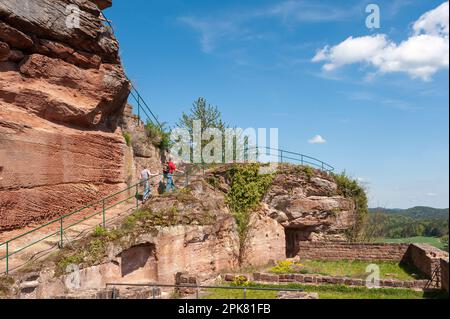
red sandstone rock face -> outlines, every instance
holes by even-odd
[[[337,195],[337,186],[331,177],[316,170],[313,176],[309,176],[294,169],[287,168],[282,170],[282,173],[277,175],[264,200],[266,214],[273,218],[295,235],[296,237],[295,241],[302,240],[318,241],[325,240],[340,240],[344,239],[344,232],[354,224],[355,220],[355,208],[353,200]]]
[[[100,10],[111,5],[111,1],[65,0],[1,0],[0,5],[0,232],[21,227],[33,222],[43,221],[71,211],[95,199],[110,194],[125,185],[125,159],[126,147],[118,123],[126,103],[130,86],[125,76],[119,59],[117,42],[100,20]],[[77,4],[80,9],[80,28],[69,28],[66,23],[66,8],[68,4]]]
[[[127,168],[127,178],[134,181],[138,179],[141,171],[145,168],[149,169],[154,174],[162,174],[163,168],[162,162],[165,157],[165,152],[155,146],[149,138],[145,129],[145,125],[142,121],[138,119],[138,116],[132,113],[132,106],[128,104],[125,108],[120,124],[123,131],[128,133],[131,140],[129,148],[133,160],[128,163]],[[158,183],[162,180],[162,176],[152,178],[155,193],[158,187]]]

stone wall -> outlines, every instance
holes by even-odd
[[[400,262],[407,251],[410,244],[370,244],[331,242],[299,242],[299,251],[298,255],[301,259],[322,260],[361,260],[374,261],[378,260],[391,261],[396,261]]]
[[[441,258],[448,258],[448,253],[432,246],[427,244],[411,244],[408,249],[402,261],[414,266],[424,274],[428,276],[431,280],[430,284],[430,288],[441,288]]]
[[[449,259],[448,257],[446,258],[442,258],[440,259],[441,279],[441,288],[449,292]]]
[[[337,285],[360,286],[366,286],[366,281],[362,279],[339,277],[326,276],[310,274],[277,274],[257,273],[253,273],[253,280],[257,282],[272,283],[294,283],[317,284],[330,284]],[[385,279],[380,279],[380,287],[391,288],[413,288],[422,289],[426,287],[428,280],[407,280]]]

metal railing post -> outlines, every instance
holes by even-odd
[[[140,126],[140,119],[141,121],[140,116],[140,97],[138,94],[137,104],[138,102],[138,126]]]
[[[136,184],[136,191],[135,195],[136,201],[136,209],[139,209],[139,190],[138,186],[139,188],[139,184],[140,183]]]
[[[248,289],[244,288],[244,300],[247,299],[247,290]]]
[[[63,217],[61,217],[60,220],[60,248],[63,248],[64,247],[63,234]]]
[[[283,163],[283,150],[280,151],[280,155],[281,159],[280,162]]]
[[[103,228],[106,229],[106,218],[105,213],[106,215],[105,203],[105,199],[103,199],[102,202],[102,220]]]
[[[117,299],[117,292],[115,287],[113,287],[112,294],[112,299]]]
[[[304,157],[305,156],[301,155],[301,165],[304,165]]]
[[[9,273],[9,241],[7,241],[6,244],[6,275],[10,274]]]

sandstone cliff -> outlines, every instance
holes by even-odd
[[[218,274],[238,270],[242,267],[262,267],[295,255],[303,241],[338,240],[346,239],[344,234],[355,222],[356,210],[352,199],[342,196],[339,192],[339,187],[333,176],[310,168],[295,166],[281,166],[279,171],[275,173],[262,201],[253,208],[248,224],[248,233],[243,246],[238,224],[239,220],[230,209],[228,194],[233,186],[233,179],[229,173],[232,166],[225,165],[213,168],[190,178],[188,187],[182,188],[183,180],[177,179],[180,191],[153,197],[136,212],[106,229],[97,229],[93,235],[72,243],[60,251],[44,260],[29,264],[23,274],[16,277],[19,283],[26,278],[39,278],[30,283],[23,283],[30,290],[21,297],[44,298],[64,294],[69,277],[65,275],[70,264],[75,264],[80,267],[78,286],[70,288],[77,290],[102,289],[107,282],[124,282],[128,283],[151,282],[173,284],[178,273],[192,273],[201,283],[216,278]]]
[[[0,231],[22,227],[28,224],[50,219],[80,207],[98,197],[105,196],[124,186],[126,181],[125,158],[127,149],[118,124],[128,97],[130,85],[124,73],[118,53],[118,43],[108,28],[101,22],[100,10],[112,5],[110,0],[1,0],[0,5]],[[73,27],[67,23],[67,7],[72,3],[80,8],[80,27]]]
[[[126,177],[127,183],[131,183],[137,181],[139,177],[139,173],[145,168],[149,169],[154,174],[158,173],[161,174],[163,170],[163,166],[162,164],[165,160],[166,153],[157,145],[155,145],[157,141],[153,140],[149,136],[148,132],[143,122],[139,119],[137,115],[133,114],[131,105],[127,104],[124,110],[123,115],[119,122],[119,123],[125,135],[126,133],[128,140],[128,148],[126,158]],[[153,191],[157,192],[158,181],[162,181],[162,177],[152,179],[154,188]]]

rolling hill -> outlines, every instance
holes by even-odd
[[[430,207],[420,206],[407,209],[395,209],[377,208],[373,208],[369,209],[370,213],[381,213],[386,215],[397,216],[403,216],[411,218],[415,220],[443,219],[449,220],[449,209],[447,208],[443,209],[439,209]]]

